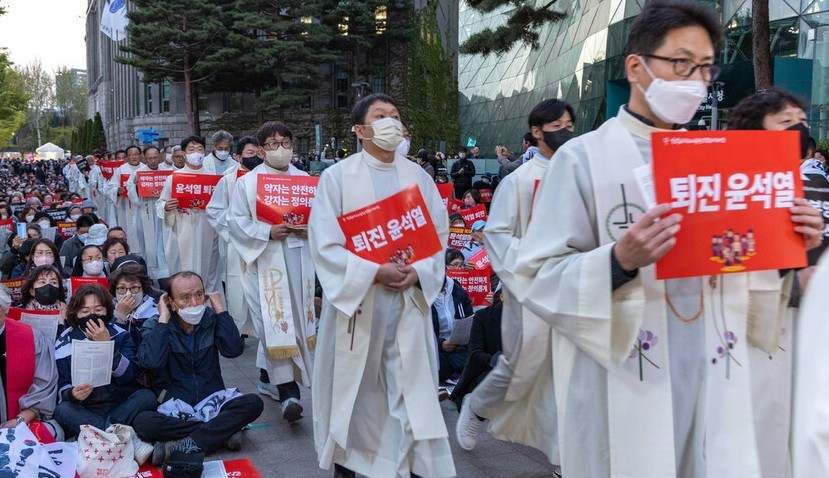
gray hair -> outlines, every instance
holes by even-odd
[[[10,309],[12,302],[11,294],[9,290],[6,286],[0,285],[0,309],[7,311]]]
[[[213,145],[217,144],[218,142],[225,141],[229,143],[233,143],[233,136],[228,132],[223,130],[219,130],[214,133],[211,138]]]
[[[172,154],[173,154],[181,150],[182,149],[181,146],[177,144],[177,145],[172,146],[171,153]]]

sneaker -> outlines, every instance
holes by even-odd
[[[240,430],[232,435],[225,441],[224,445],[227,450],[235,452],[242,450],[242,431]]]
[[[283,402],[282,406],[283,412],[283,418],[290,423],[292,423],[302,418],[303,409],[299,402],[296,398],[289,398]]]
[[[449,390],[445,387],[439,387],[438,390],[438,395],[439,401],[443,401],[449,398],[450,394]]]
[[[154,443],[153,448],[151,459],[151,464],[156,467],[162,466],[165,460],[166,456],[165,442],[158,441]]]
[[[257,387],[260,394],[268,396],[277,401],[281,401],[280,398],[277,386],[276,385],[259,381]]]
[[[464,398],[459,418],[456,424],[456,438],[461,448],[468,451],[475,448],[477,441],[477,436],[483,427],[484,421],[480,420],[471,409],[471,407],[468,403],[471,397],[469,396]]]
[[[154,446],[141,440],[135,435],[133,435],[134,457],[139,466],[143,465],[147,460],[154,452]]]

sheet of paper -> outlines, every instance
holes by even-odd
[[[112,366],[114,355],[114,341],[104,341],[72,340],[72,384],[75,386],[83,384],[90,384],[96,387],[111,384]]]
[[[651,164],[646,164],[633,170],[634,176],[635,177],[641,193],[646,203],[646,208],[649,210],[656,206],[656,197],[654,179]]]
[[[454,321],[453,329],[451,337],[449,338],[449,342],[458,345],[464,345],[469,342],[470,338],[471,329],[474,318],[475,317],[471,316],[466,318]]]
[[[21,315],[21,322],[27,324],[33,329],[41,331],[46,337],[53,341],[56,339],[57,335],[58,319],[58,315],[42,315],[23,313]]]
[[[227,478],[228,474],[224,465],[224,462],[219,460],[220,461],[214,461],[204,462],[203,465],[204,466],[201,478]]]

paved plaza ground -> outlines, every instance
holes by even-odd
[[[208,460],[245,457],[251,459],[265,478],[332,477],[334,472],[319,469],[314,447],[311,411],[311,395],[309,390],[303,389],[302,405],[305,409],[304,418],[293,425],[288,425],[281,417],[281,405],[265,395],[265,411],[245,434],[242,451],[237,453],[225,452],[209,456]],[[493,478],[537,478],[553,476],[553,468],[542,453],[528,447],[502,442],[491,438],[485,431],[481,435],[475,451],[467,452],[459,448],[454,438],[454,428],[458,415],[454,402],[447,400],[442,403],[443,412],[449,430],[455,464],[458,477]],[[244,356],[232,360],[222,359],[223,376],[228,387],[237,387],[243,392],[255,392],[259,374],[255,366],[256,339],[248,339]]]

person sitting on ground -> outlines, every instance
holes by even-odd
[[[465,192],[462,199],[464,203],[463,209],[471,208],[477,206],[481,203],[481,195],[477,189],[470,189]]]
[[[72,270],[75,265],[74,261],[84,247],[85,241],[89,235],[89,230],[94,224],[94,219],[88,215],[82,215],[75,220],[76,228],[75,234],[69,239],[63,242],[63,245],[59,248],[60,256],[65,258],[63,266],[67,275],[72,275]]]
[[[71,277],[98,278],[107,278],[107,271],[104,262],[102,249],[98,246],[94,245],[88,245],[83,247],[74,261],[74,265],[71,272]]]
[[[120,270],[138,276],[148,276],[146,264],[143,258],[134,254],[130,254],[117,259],[112,266],[113,273]],[[144,294],[153,298],[158,303],[164,292],[152,286]],[[162,290],[165,286],[166,280],[161,283]]]
[[[22,423],[26,423],[37,437],[41,438],[40,425],[56,440],[64,441],[63,430],[53,418],[57,394],[58,375],[54,355],[54,340],[18,320],[5,320],[12,303],[9,289],[0,286],[0,354],[0,376],[3,385],[0,389],[0,399],[4,405],[0,409],[0,428],[12,428]]]
[[[261,415],[264,407],[262,399],[257,394],[241,394],[235,389],[226,389],[221,372],[219,355],[233,359],[243,354],[243,343],[233,319],[226,310],[218,292],[205,293],[203,280],[198,274],[186,271],[174,274],[169,280],[167,292],[159,303],[159,318],[145,321],[142,331],[143,337],[138,356],[143,367],[158,372],[155,383],[157,391],[164,391],[160,398],[164,401],[157,411],[144,412],[135,419],[134,428],[143,440],[156,442],[152,463],[157,466],[173,458],[177,460],[183,455],[195,455],[196,461],[224,446],[233,451],[241,450],[241,430]],[[211,408],[193,409],[209,397],[213,398]],[[193,419],[194,413],[200,419]]]
[[[41,227],[41,237],[49,239],[54,242],[57,249],[60,250],[64,241],[63,237],[58,233],[56,228],[57,224],[55,220],[45,211],[40,211],[35,216],[34,222]]]
[[[472,302],[466,291],[451,278],[445,277],[444,285],[431,308],[434,331],[438,342],[439,364],[439,378],[441,383],[460,375],[467,360],[468,350],[467,345],[455,344],[450,341],[456,320],[464,319],[473,315]],[[448,267],[450,258],[456,258],[452,249],[448,249],[446,255]]]
[[[57,249],[51,240],[38,238],[33,241],[31,246],[31,250],[27,257],[26,262],[18,264],[11,273],[11,279],[22,278],[26,278],[32,270],[39,266],[50,265],[59,266]],[[62,270],[60,275],[62,276]]]
[[[142,339],[141,328],[146,320],[158,317],[158,307],[157,303],[150,294],[151,284],[149,277],[144,272],[134,273],[121,268],[113,272],[109,279],[109,291],[115,297],[114,302],[115,311],[114,315],[116,324],[130,332],[137,348],[141,345]]]
[[[472,224],[471,231],[471,241],[464,246],[461,251],[467,261],[484,248],[483,239],[483,234],[486,224],[486,222],[482,220],[477,220]]]
[[[450,228],[457,228],[466,229],[466,223],[463,217],[460,213],[455,212],[449,215]]]
[[[126,240],[116,237],[109,237],[103,244],[101,248],[103,252],[107,264],[110,265],[114,264],[117,259],[125,256],[130,253],[129,246]]]
[[[116,226],[109,229],[107,233],[107,239],[114,238],[118,238],[123,240],[128,241],[127,235],[124,229],[120,226]]]
[[[2,276],[4,280],[11,279],[15,269],[21,264],[26,264],[33,245],[35,240],[13,235],[9,242],[9,251],[5,254],[0,262],[0,270],[2,270]]]
[[[111,424],[121,424],[132,426],[136,417],[143,412],[156,409],[156,396],[151,390],[143,388],[136,380],[140,370],[135,358],[136,349],[130,334],[113,323],[113,298],[105,288],[98,284],[86,284],[77,289],[66,308],[66,321],[69,326],[60,336],[56,344],[55,356],[59,373],[59,401],[54,414],[68,437],[77,436],[82,425],[91,425],[103,431]],[[90,384],[72,385],[72,341],[114,341],[114,356],[112,364],[112,382],[108,385],[94,387]]]

